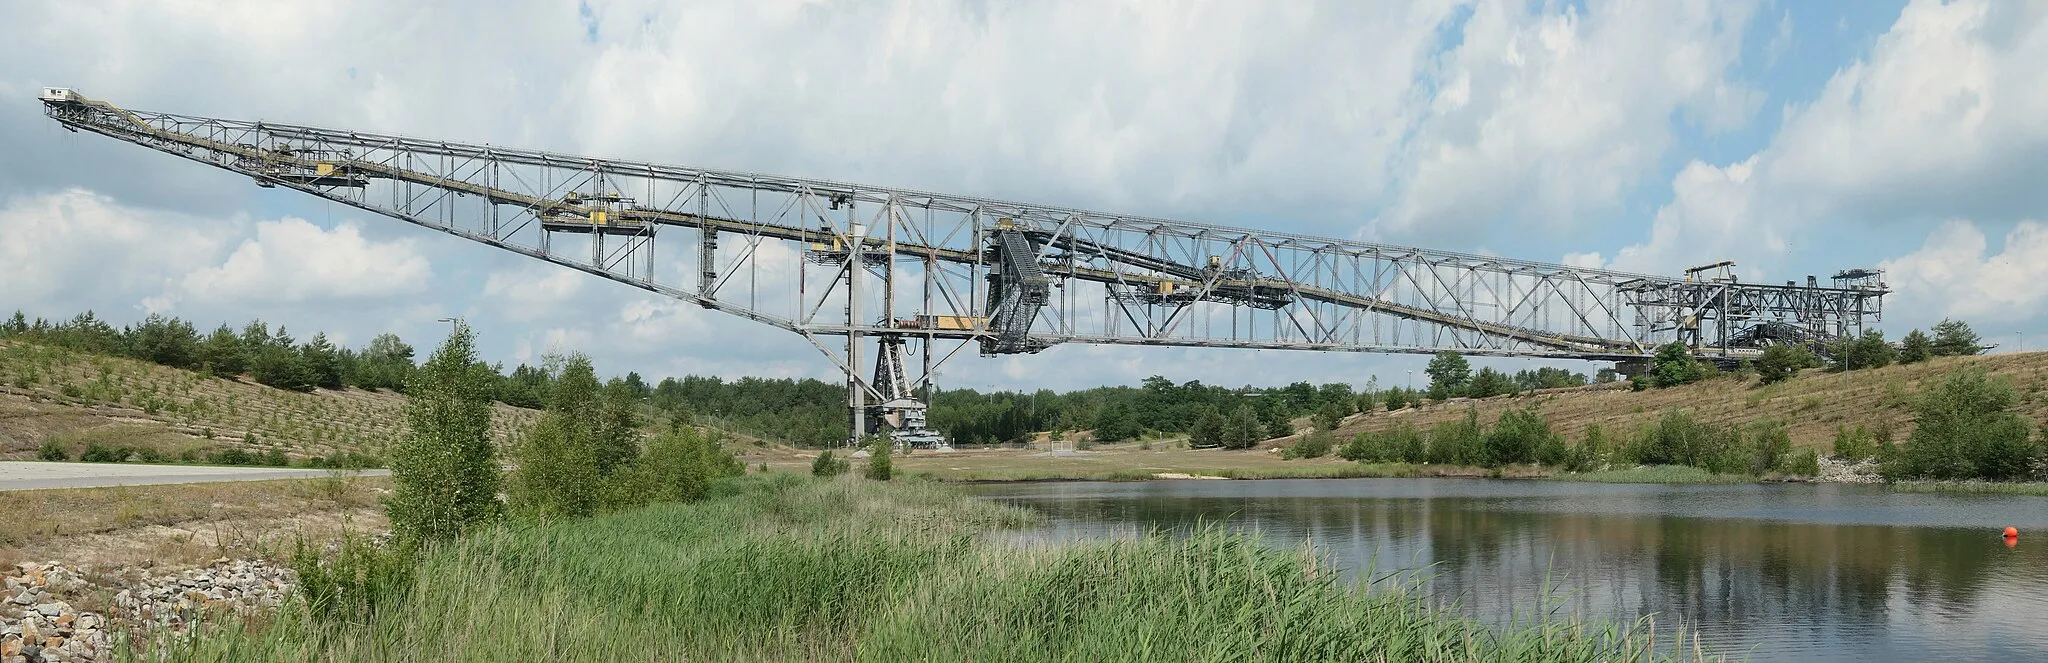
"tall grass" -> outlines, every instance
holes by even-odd
[[[1650,652],[1651,638],[1627,629],[1548,619],[1499,630],[1430,603],[1410,586],[1354,588],[1311,549],[1279,550],[1240,535],[1211,531],[1184,538],[1156,535],[1093,543],[1018,548],[981,537],[982,532],[1036,523],[1032,512],[973,499],[929,481],[820,480],[785,474],[731,481],[712,500],[524,529],[500,528],[464,538],[425,557],[413,588],[360,623],[311,625],[301,611],[289,611],[267,627],[241,626],[217,630],[170,654],[172,660],[467,660],[488,661],[573,660],[1182,660],[1619,661],[1679,660],[1691,655]]]
[[[1973,480],[1952,482],[1928,481],[1903,481],[1890,484],[1892,491],[1914,493],[1973,494],[1997,494],[2035,496],[2048,496],[2048,483],[2017,483],[1982,481]]]
[[[1752,483],[1758,480],[1756,476],[1731,474],[1718,474],[1702,468],[1680,465],[1652,465],[1631,468],[1558,475],[1551,477],[1560,480],[1611,483],[1713,484]]]

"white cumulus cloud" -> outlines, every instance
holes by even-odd
[[[143,292],[159,291],[177,277],[211,259],[220,249],[219,234],[232,230],[233,222],[126,206],[100,194],[74,189],[47,194],[10,198],[0,204],[0,288],[12,305],[62,316],[88,308],[133,308]]]
[[[221,264],[200,268],[184,276],[179,285],[180,297],[208,302],[303,302],[317,300],[366,300],[425,291],[431,274],[428,259],[417,251],[412,240],[403,239],[380,243],[366,239],[354,222],[343,222],[330,231],[302,219],[290,217],[257,223],[255,236],[242,242]]]
[[[1917,312],[1923,320],[1902,321],[1922,325],[1941,317],[2001,321],[2024,320],[2040,314],[2048,300],[2048,226],[2033,220],[2019,222],[2004,237],[1999,252],[1992,254],[1985,234],[1972,222],[1954,218],[1930,233],[1920,250],[1880,264],[1897,294],[1894,310]]]
[[[1570,225],[1576,215],[1613,210],[1673,146],[1673,119],[1688,119],[1710,130],[1731,128],[1745,122],[1761,95],[1733,78],[1754,2],[1691,1],[1674,3],[1591,2],[1586,10],[1511,2],[1480,2],[1475,6],[1457,48],[1445,54],[1431,116],[1424,118],[1404,156],[1408,163],[1399,200],[1381,220],[1380,232],[1445,237],[1504,218]]]
[[[1695,161],[1675,176],[1673,200],[1657,212],[1648,239],[1617,252],[1615,267],[1669,274],[1695,260],[1732,258],[1747,266],[1745,277],[1770,268],[1791,251],[1807,248],[1806,228],[1828,222],[1885,227],[1957,217],[2005,223],[2035,213],[2048,199],[2038,177],[2048,164],[2048,82],[2048,3],[1914,0],[1865,57],[1837,71],[1811,102],[1786,107],[1782,126],[1766,148],[1743,160],[1720,167]]]

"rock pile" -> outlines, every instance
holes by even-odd
[[[1875,460],[1867,459],[1856,462],[1850,462],[1823,455],[1819,460],[1820,473],[1815,480],[1822,482],[1847,483],[1882,483],[1883,479],[1877,472],[1878,466]]]
[[[93,589],[84,577],[84,569],[54,563],[42,564],[30,562],[20,564],[6,573],[4,579],[6,598],[0,605],[0,661],[25,661],[29,663],[110,660],[108,621],[97,613],[76,610],[64,597],[76,599]]]
[[[20,564],[4,573],[5,595],[0,597],[0,663],[64,663],[113,660],[110,631],[123,631],[144,637],[178,636],[200,617],[218,618],[274,610],[289,598],[294,580],[292,571],[263,562],[221,558],[204,567],[155,575],[149,565],[112,569],[95,575],[90,568],[63,565],[57,562]],[[110,601],[111,605],[104,614],[73,608],[73,603],[99,605]]]
[[[129,588],[120,590],[113,599],[115,619],[139,625],[181,628],[200,616],[245,615],[278,608],[289,596],[294,578],[291,570],[256,561],[220,558],[206,567],[160,576],[142,575],[139,582],[125,583]]]

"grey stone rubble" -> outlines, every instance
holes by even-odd
[[[1820,474],[1814,479],[1819,482],[1844,483],[1882,483],[1883,481],[1877,470],[1878,466],[1875,460],[1867,459],[1857,462],[1851,462],[1824,455],[1819,458]]]
[[[221,558],[204,567],[158,574],[148,564],[100,571],[56,562],[19,564],[4,573],[5,599],[0,601],[0,663],[64,663],[113,660],[111,633],[119,631],[146,638],[181,637],[197,618],[252,614],[279,608],[291,594],[294,578],[291,570],[263,562]],[[106,605],[105,613],[76,609],[73,604]]]

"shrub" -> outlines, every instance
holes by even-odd
[[[339,469],[365,469],[380,468],[385,465],[384,461],[376,456],[352,451],[338,452],[327,458],[327,466]]]
[[[1706,468],[1708,459],[1726,434],[1722,431],[1697,421],[1688,410],[1668,410],[1660,418],[1658,422],[1643,429],[1629,445],[1626,451],[1626,459],[1633,463],[1647,465],[1687,465]]]
[[[1342,422],[1345,416],[1350,414],[1347,407],[1336,402],[1328,402],[1321,406],[1315,414],[1313,423],[1316,429],[1322,431],[1334,431]]]
[[[1486,463],[1487,455],[1483,429],[1477,419],[1476,409],[1468,408],[1466,416],[1460,420],[1441,422],[1432,429],[1428,450],[1428,462],[1444,464],[1481,465]]]
[[[868,479],[880,481],[888,481],[894,476],[891,455],[891,445],[887,439],[877,438],[870,443],[870,455],[863,474]]]
[[[1341,459],[1357,462],[1382,462],[1388,459],[1382,438],[1368,431],[1362,431],[1354,435],[1352,439],[1336,451]]]
[[[291,561],[298,580],[300,593],[313,617],[325,623],[368,623],[380,609],[387,608],[403,597],[415,581],[410,551],[399,548],[380,546],[355,536],[347,536],[339,550],[329,557],[303,539],[298,539]]]
[[[1760,475],[1781,470],[1785,467],[1786,456],[1791,452],[1791,443],[1788,431],[1784,423],[1772,419],[1755,423],[1750,432],[1750,457],[1747,471],[1751,474]],[[1810,448],[1807,453],[1814,453]]]
[[[123,446],[114,446],[97,443],[89,443],[86,449],[80,456],[80,461],[103,463],[117,463],[126,461],[133,453],[133,449]]]
[[[1597,424],[1589,425],[1580,441],[1573,450],[1570,470],[1577,472],[1590,471],[1602,469],[1608,465],[1610,452],[1604,430]]]
[[[1708,372],[1692,354],[1689,348],[1681,342],[1674,341],[1658,348],[1651,361],[1650,372],[1652,387],[1665,388],[1696,382],[1707,377]]]
[[[1754,367],[1761,383],[1772,384],[1786,380],[1796,376],[1798,370],[1808,367],[1816,361],[1811,351],[1802,346],[1792,345],[1773,345],[1766,349],[1754,363]]]
[[[1799,476],[1815,476],[1819,474],[1818,455],[1815,449],[1807,448],[1794,455],[1786,469],[1787,473]]]
[[[1847,462],[1857,462],[1877,455],[1878,447],[1874,435],[1861,424],[1853,429],[1843,425],[1838,428],[1833,444],[1833,456]]]
[[[1282,457],[1286,459],[1309,458],[1318,458],[1329,454],[1333,445],[1331,434],[1325,431],[1318,431],[1308,435],[1283,451]]]
[[[812,475],[819,477],[831,477],[843,474],[850,470],[850,462],[844,459],[835,457],[832,450],[827,449],[814,459],[811,468]]]
[[[70,459],[69,451],[64,444],[54,439],[44,440],[38,449],[38,459],[46,461],[65,461]]]
[[[1422,463],[1427,461],[1427,445],[1423,435],[1416,427],[1407,422],[1401,422],[1388,431],[1386,446],[1389,456],[1387,460],[1396,460],[1409,463]]]
[[[616,482],[636,489],[613,499],[615,508],[650,502],[686,502],[701,499],[708,494],[711,482],[720,477],[737,476],[745,473],[745,466],[729,452],[725,451],[718,440],[689,428],[672,428],[650,442],[635,471],[640,475],[637,482]]]
[[[216,451],[208,455],[208,462],[219,465],[257,465],[257,459],[255,455],[241,449],[230,448]]]
[[[2011,410],[2017,395],[2005,381],[1990,378],[1982,368],[1968,367],[1949,374],[1943,381],[1924,392],[1916,409],[1917,426],[1903,447],[1889,459],[1882,471],[1889,478],[1965,479],[1978,478],[2001,480],[2026,477],[2033,460],[2042,456],[2041,444],[2029,439],[2034,426]]]
[[[273,448],[264,454],[261,460],[263,465],[274,467],[286,467],[290,464],[289,459],[285,452],[281,449]]]
[[[1576,469],[1575,457],[1572,449],[1563,436],[1554,434],[1546,437],[1536,450],[1536,462],[1547,466],[1564,469],[1569,471]]]
[[[1502,465],[1528,463],[1536,460],[1538,449],[1550,443],[1557,437],[1541,414],[1532,407],[1507,410],[1503,412],[1492,429],[1485,437],[1485,452],[1483,462],[1489,465]]]

